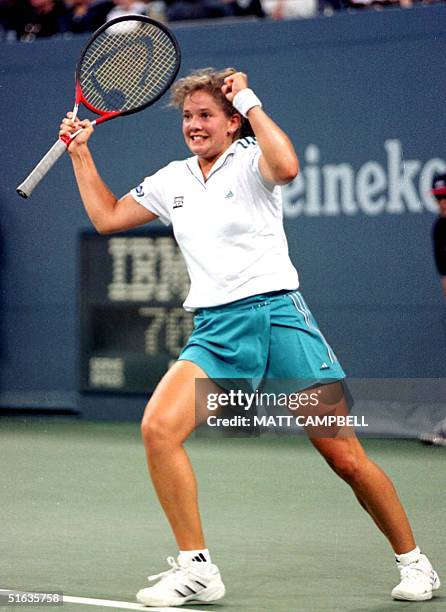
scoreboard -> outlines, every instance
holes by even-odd
[[[80,386],[82,391],[107,391],[127,393],[151,393],[164,373],[177,357],[193,329],[193,315],[182,308],[190,283],[185,263],[170,229],[157,228],[145,233],[105,236],[89,233],[80,234],[80,296],[81,342]]]

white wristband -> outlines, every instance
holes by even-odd
[[[262,103],[253,91],[249,88],[245,88],[237,93],[234,97],[232,103],[235,108],[242,116],[246,118],[248,113],[250,109],[256,106],[262,107]]]

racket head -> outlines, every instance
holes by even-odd
[[[123,116],[138,112],[151,105],[164,95],[176,78],[181,64],[181,51],[177,40],[173,34],[164,24],[143,15],[126,15],[106,22],[95,32],[82,50],[76,69],[76,104],[82,102],[87,108],[100,116],[96,123],[102,122],[117,116]]]

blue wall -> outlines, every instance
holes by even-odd
[[[446,91],[444,60],[446,56],[445,5],[404,10],[387,10],[281,23],[261,22],[176,28],[183,53],[182,74],[195,67],[233,65],[246,72],[265,107],[292,137],[302,163],[302,177],[284,190],[286,225],[292,259],[300,270],[302,290],[347,371],[353,376],[378,377],[441,377],[446,375],[446,327],[444,305],[431,256],[430,230],[435,217],[433,202],[427,193],[433,171],[446,169],[444,106]],[[72,104],[73,69],[84,38],[70,40],[41,41],[31,44],[5,44],[1,47],[2,103],[2,174],[0,188],[0,331],[1,403],[55,402],[97,414],[106,409],[115,416],[140,413],[142,399],[78,398],[77,238],[80,231],[90,226],[79,201],[68,158],[62,159],[27,202],[17,197],[14,189],[54,140],[60,119]],[[176,112],[165,108],[164,100],[142,113],[99,127],[91,144],[101,173],[113,191],[119,196],[169,160],[187,155]]]

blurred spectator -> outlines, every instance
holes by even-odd
[[[352,6],[351,5],[350,0],[319,0],[319,12],[325,15],[332,15],[335,11],[344,10]]]
[[[147,15],[152,18],[161,21],[166,21],[166,6],[164,0],[152,0],[148,2]]]
[[[116,18],[131,14],[146,14],[147,10],[147,4],[139,0],[113,0],[112,5],[112,9],[108,13],[106,17],[106,21]]]
[[[202,19],[208,19],[233,16],[232,2],[225,0],[165,0],[167,21],[172,21]]]
[[[262,0],[263,7],[267,15],[275,19],[294,19],[315,16],[318,10],[318,0]]]
[[[92,2],[92,0],[69,0],[66,13],[60,18],[60,31],[63,33],[69,32],[74,34],[93,32],[103,24],[106,20],[107,15],[114,6],[113,0],[105,0],[98,2]]]
[[[168,21],[173,21],[195,19],[207,19],[237,16],[251,16],[264,17],[265,15],[261,0],[165,0],[166,10],[166,14]]]
[[[61,0],[19,0],[16,4],[13,13],[11,24],[11,29],[15,30],[18,39],[24,41],[31,41],[37,38],[49,37],[60,33],[60,20],[66,11],[65,6]]]
[[[379,9],[384,8],[387,6],[400,7],[405,8],[409,8],[413,6],[415,0],[347,0],[347,6],[350,8],[356,8],[360,9],[367,8]]]
[[[14,21],[13,16],[15,11],[14,2],[13,0],[0,0],[0,29],[4,32],[8,32],[14,30]]]
[[[231,3],[232,11],[234,16],[248,16],[265,17],[265,13],[262,2],[259,0],[232,0]]]

